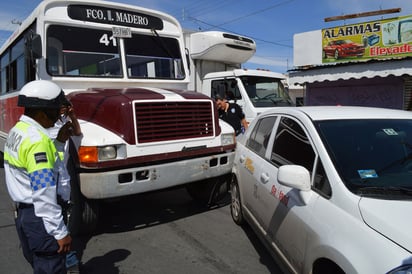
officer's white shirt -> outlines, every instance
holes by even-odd
[[[22,203],[33,204],[34,206],[35,215],[42,218],[46,231],[56,239],[58,240],[64,238],[68,233],[67,227],[65,225],[63,219],[61,207],[57,203],[57,196],[56,185],[57,172],[56,167],[53,171],[53,178],[55,185],[46,187],[33,191],[30,184],[31,182],[29,175],[26,170],[16,168],[5,162],[4,167],[8,191],[13,201]],[[38,123],[30,117],[23,115],[20,120],[31,125],[28,135],[32,141],[38,140],[41,138],[39,131],[49,136],[48,132]],[[55,141],[56,147],[59,151],[63,151],[65,144]],[[4,149],[7,150],[7,145]],[[10,132],[11,132],[15,129],[13,128]]]

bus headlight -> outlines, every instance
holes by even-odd
[[[98,150],[98,159],[101,160],[112,160],[117,158],[117,150],[115,146],[106,146],[104,147],[100,147]]]
[[[233,145],[235,142],[235,135],[232,133],[226,133],[221,135],[221,144],[224,146],[229,145]]]

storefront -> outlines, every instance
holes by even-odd
[[[298,86],[304,87],[304,105],[352,105],[382,107],[412,110],[412,15],[390,19],[343,26],[298,34],[294,36],[294,64],[296,69],[289,72],[289,87]]]

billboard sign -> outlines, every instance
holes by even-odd
[[[387,59],[404,57],[408,56],[412,56],[412,15],[400,17],[380,20],[322,29],[322,63],[331,63],[375,59]]]

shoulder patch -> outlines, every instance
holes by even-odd
[[[34,155],[36,164],[42,163],[46,163],[48,162],[46,153],[44,152],[38,152],[40,153],[35,153]]]

